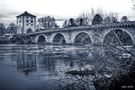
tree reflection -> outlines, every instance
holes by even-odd
[[[49,71],[53,71],[54,72],[56,65],[57,60],[51,56],[52,57],[45,55],[41,55],[43,56],[38,56],[40,57],[40,61],[39,64],[42,69]]]
[[[22,52],[18,54],[17,57],[17,70],[19,70],[25,73],[25,75],[29,75],[29,73],[37,70],[36,60],[36,56],[31,53],[28,53]]]

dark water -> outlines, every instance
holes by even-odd
[[[63,75],[65,71],[69,70],[70,68],[79,66],[79,63],[91,58],[90,47],[91,46],[76,46],[70,45],[60,46],[46,45],[48,46],[30,45],[0,45],[0,90],[52,90],[56,87],[58,82],[57,80]]]

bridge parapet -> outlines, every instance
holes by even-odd
[[[127,35],[129,35],[129,38],[130,36],[134,44],[135,40],[135,21],[130,21],[128,22],[123,22],[113,23],[101,24],[91,25],[81,26],[71,27],[56,29],[44,30],[44,31],[29,33],[25,34],[24,37],[28,37],[32,38],[33,41],[38,42],[36,41],[44,39],[46,42],[47,43],[53,43],[53,41],[57,41],[58,40],[54,40],[55,36],[57,36],[57,38],[61,40],[58,41],[62,42],[64,41],[65,42],[68,44],[73,44],[75,40],[78,35],[82,35],[83,36],[81,37],[87,36],[84,38],[86,39],[90,38],[93,45],[94,43],[98,44],[96,43],[102,43],[104,40],[106,35],[107,37],[108,33],[112,31],[112,30],[116,30],[116,29],[120,31],[122,31]],[[19,36],[23,36],[23,35],[23,34],[21,35]],[[79,37],[77,38],[80,38],[81,36]],[[77,39],[79,40],[81,39]],[[60,36],[62,37],[59,37]]]
[[[128,28],[135,27],[135,21],[131,21],[127,22],[123,22],[113,23],[101,24],[91,25],[83,26],[71,27],[56,29],[52,29],[38,32],[34,32],[26,34],[27,35],[31,35],[45,33],[53,33],[57,32],[70,31],[75,30],[73,31],[80,30],[93,30],[93,31],[98,29],[99,30],[105,29],[116,28]]]

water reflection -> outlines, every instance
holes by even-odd
[[[25,73],[25,75],[27,75],[31,72],[38,70],[37,69],[36,56],[31,53],[22,52],[18,54],[17,57],[17,70],[19,70]]]
[[[89,48],[88,47],[80,46],[67,46],[69,45],[61,46],[54,46],[48,45],[48,46],[28,45],[3,45],[1,46],[0,44],[0,73],[1,71],[0,80],[0,90],[11,90],[11,88],[13,88],[12,90],[52,90],[54,90],[49,88],[51,88],[57,83],[53,82],[58,79],[65,71],[70,69],[71,68],[82,65],[79,63],[84,63],[86,59],[87,60],[90,60],[92,55],[92,54]],[[11,82],[9,87],[5,87],[8,85],[2,85],[3,82],[1,81]],[[37,89],[32,89],[34,88],[39,88]],[[14,83],[13,85],[11,84]],[[44,85],[44,89],[43,87]]]
[[[83,49],[78,50],[78,49],[75,48],[75,49],[72,48],[74,50],[68,50],[71,49],[70,47],[65,47],[66,46],[62,47],[58,46],[51,47],[53,46],[49,47],[45,47],[39,46],[40,47],[34,46],[30,46],[32,47],[27,46],[23,46],[22,48],[22,46],[17,49],[16,50],[14,54],[15,55],[13,59],[13,54],[10,55],[12,59],[13,60],[17,62],[17,70],[22,72],[26,75],[28,75],[33,72],[44,72],[49,74],[53,74],[58,75],[60,71],[63,71],[63,73],[65,69],[70,68],[74,66],[75,66],[75,62],[78,61],[78,57],[79,59],[80,60],[85,59],[83,58],[88,56],[88,55],[87,51],[82,51]],[[66,48],[70,48],[68,49]],[[14,60],[15,59],[17,60]]]

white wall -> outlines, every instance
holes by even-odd
[[[36,28],[36,17],[32,17],[31,19],[31,16],[20,16],[22,17],[18,17],[17,20],[18,24],[17,22],[17,28],[18,26],[17,30],[17,34],[27,33],[27,31],[30,27],[32,30],[32,32],[34,32]],[[31,22],[32,19],[33,22]],[[27,21],[28,19],[28,23]],[[21,22],[20,23],[20,21],[21,21]]]

